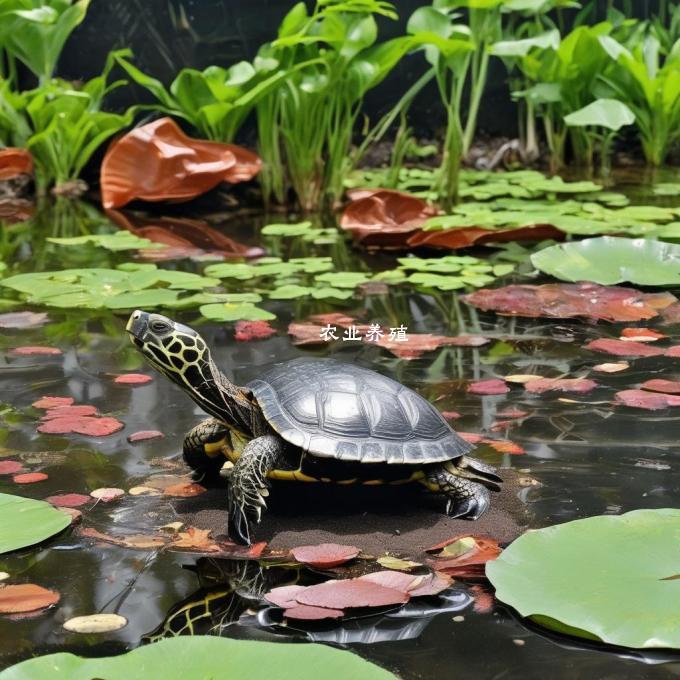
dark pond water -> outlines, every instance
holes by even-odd
[[[316,640],[342,644],[407,678],[667,678],[680,676],[680,658],[662,654],[626,654],[549,635],[527,625],[497,603],[491,612],[476,613],[468,586],[461,582],[435,602],[412,605],[406,611],[344,623],[342,627],[281,628],[262,613],[257,596],[265,586],[313,577],[280,569],[260,570],[255,563],[216,561],[176,552],[132,550],[83,538],[68,531],[42,547],[0,558],[0,567],[17,581],[36,582],[61,592],[59,607],[27,618],[0,617],[0,668],[35,654],[66,650],[92,655],[118,652],[165,634],[210,633],[240,638]],[[680,373],[662,359],[637,359],[622,373],[597,375],[600,387],[572,403],[559,400],[561,394],[525,395],[521,388],[502,396],[479,397],[465,392],[465,380],[520,373],[579,375],[596,363],[613,360],[581,349],[586,342],[597,337],[617,337],[624,324],[503,318],[474,312],[449,293],[434,296],[403,290],[369,295],[332,308],[325,302],[299,301],[264,305],[276,312],[278,335],[263,341],[236,343],[232,325],[203,322],[195,311],[174,315],[201,328],[219,365],[229,369],[238,383],[253,379],[267,364],[311,353],[292,345],[285,331],[290,321],[333,309],[351,312],[370,322],[407,326],[412,333],[452,334],[463,331],[484,334],[493,341],[480,349],[443,348],[408,362],[365,343],[334,343],[312,351],[374,367],[437,401],[438,408],[461,412],[456,429],[484,433],[496,420],[495,413],[512,405],[529,414],[502,435],[526,448],[526,455],[486,454],[486,459],[499,466],[516,468],[541,483],[521,491],[529,526],[535,528],[602,513],[619,513],[639,508],[677,507],[680,496],[679,417],[675,411],[639,411],[610,405],[615,392],[655,376],[679,379]],[[9,476],[0,476],[0,491],[41,498],[60,493],[86,493],[98,487],[130,488],[165,470],[158,459],[178,460],[182,437],[203,415],[183,393],[160,377],[141,387],[115,385],[112,378],[121,371],[147,370],[125,336],[126,314],[69,310],[50,311],[48,324],[36,329],[3,331],[0,344],[0,459],[21,460],[29,470],[47,472],[49,480],[19,488]],[[21,224],[2,227],[2,258],[18,271],[111,265],[131,259],[133,254],[45,245],[44,236],[112,231],[113,227],[91,207],[60,204],[57,211],[41,211],[32,230]],[[105,438],[40,435],[36,430],[39,413],[29,405],[42,395],[68,395],[124,422],[125,430]],[[141,533],[172,519],[171,509],[159,513],[156,499],[129,496],[113,504],[100,503],[86,512],[84,523],[103,532]],[[334,255],[338,270],[379,270],[393,266],[393,257],[359,254],[342,243],[331,246],[289,245],[266,239],[269,251]],[[129,625],[117,633],[87,636],[67,633],[60,624],[74,615],[115,611],[129,619]],[[237,220],[213,222],[227,234],[254,245],[263,243],[256,230],[263,216],[246,215]],[[60,356],[13,357],[7,350],[20,345],[48,345],[62,349]],[[132,431],[158,429],[166,438],[132,445],[125,439]],[[198,272],[201,264],[184,258],[161,265]],[[662,326],[675,344],[680,343],[680,325]]]

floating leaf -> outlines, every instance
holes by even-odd
[[[375,584],[368,581],[357,579],[347,579],[345,580],[329,581],[308,587],[301,593],[296,596],[296,600],[301,604],[334,609],[374,607],[406,603],[410,599],[407,593]]]
[[[595,516],[525,533],[513,542],[496,561],[487,565],[486,572],[496,590],[496,597],[518,611],[522,616],[534,618],[537,622],[578,636],[595,637],[610,644],[634,648],[678,648],[676,584],[665,579],[676,574],[680,558],[680,543],[676,540],[680,529],[680,509],[648,510],[644,509],[615,516]]]
[[[395,557],[389,555],[385,555],[377,559],[376,562],[386,569],[392,570],[407,571],[417,567],[422,566],[421,563]]]
[[[615,396],[616,401],[627,406],[634,408],[640,408],[648,410],[658,410],[673,406],[680,406],[680,396],[674,395],[635,389],[630,389],[617,392]]]
[[[621,372],[621,371],[629,369],[631,365],[627,362],[616,362],[612,363],[604,363],[593,366],[593,370],[598,372],[611,373]]]
[[[328,543],[323,544],[297,547],[292,549],[291,553],[296,561],[315,567],[322,569],[326,569],[338,566],[356,557],[361,552],[358,548],[351,546]]]
[[[71,416],[64,417],[54,417],[45,421],[37,428],[39,432],[47,434],[65,434],[72,433],[95,437],[108,436],[117,432],[123,428],[124,424],[116,419],[111,417]]]
[[[639,342],[654,342],[658,340],[668,338],[665,334],[659,332],[652,329],[644,328],[624,328],[621,333],[621,339],[623,340]]]
[[[4,314],[0,314],[0,328],[9,329],[26,329],[39,327],[48,322],[48,315],[45,313],[38,313],[27,311],[21,312],[13,312]]]
[[[80,494],[73,493],[71,494],[61,494],[48,497],[45,500],[52,505],[59,507],[65,507],[76,508],[91,502],[91,497]]]
[[[58,593],[33,584],[22,584],[18,585],[7,585],[0,588],[0,614],[9,614],[31,612],[44,609],[53,606],[59,602],[60,596]]]
[[[186,483],[174,484],[166,487],[163,489],[163,493],[168,496],[179,497],[193,497],[205,493],[206,489],[199,484],[188,482]]]
[[[265,339],[277,333],[276,329],[272,328],[267,321],[237,321],[235,328],[235,333],[234,337],[236,341],[246,342],[254,340]]]
[[[143,431],[139,431],[128,435],[127,440],[130,443],[138,443],[138,442],[164,438],[165,436],[162,432],[155,430],[145,430]]]
[[[119,630],[126,626],[128,622],[126,618],[118,614],[104,613],[95,614],[70,618],[64,622],[63,627],[66,631],[84,634],[93,634],[111,632]]]
[[[46,356],[55,355],[61,355],[62,351],[58,348],[43,346],[24,346],[11,349],[11,353],[16,356],[27,356],[42,355]]]
[[[106,503],[117,499],[125,495],[125,490],[118,488],[100,488],[93,490],[90,494],[91,497]]]
[[[463,551],[458,555],[448,557],[444,556],[434,558],[431,562],[432,566],[439,572],[443,572],[448,575],[463,578],[476,578],[484,575],[484,565],[488,562],[496,559],[502,552],[496,541],[487,538],[467,536],[457,536],[429,549],[428,552],[433,551],[457,544],[464,539],[473,539],[464,541],[461,547]],[[473,540],[475,545],[471,546]]]
[[[35,472],[33,473],[26,473],[15,475],[12,479],[13,482],[17,484],[31,484],[40,482],[48,479],[48,475],[44,473]]]
[[[22,464],[20,462],[9,460],[0,460],[0,475],[12,475],[20,472],[24,469]]]
[[[221,304],[210,304],[201,306],[200,309],[201,314],[208,319],[219,322],[225,322],[242,320],[255,321],[263,321],[272,320],[277,317],[273,314],[260,308],[251,303],[225,303]]]
[[[137,250],[150,247],[161,248],[165,248],[164,244],[155,242],[145,238],[141,238],[128,231],[123,230],[110,234],[92,234],[83,236],[63,238],[46,238],[48,242],[64,246],[78,247],[91,245],[116,252],[127,250]]]
[[[133,386],[146,384],[152,381],[154,377],[144,374],[131,373],[117,376],[114,380],[115,384],[133,385]]]
[[[16,550],[37,544],[58,533],[70,525],[70,519],[48,503],[12,495],[0,494],[0,554]]]
[[[487,380],[479,381],[471,383],[466,390],[470,393],[481,395],[499,395],[508,393],[510,390],[503,380],[497,379],[491,379]]]
[[[512,285],[494,289],[485,289],[463,296],[463,300],[470,304],[485,310],[493,310],[500,314],[533,317],[563,318],[580,317],[627,322],[649,319],[658,315],[659,311],[677,302],[676,298],[668,292],[650,294],[642,293],[634,289],[621,287],[605,287],[594,284],[572,284]]]
[[[680,381],[669,380],[665,379],[650,379],[650,380],[643,382],[640,387],[647,390],[669,394],[680,394]]]
[[[84,537],[91,538],[108,543],[131,549],[142,550],[154,550],[162,548],[168,544],[168,540],[165,537],[159,536],[138,534],[132,535],[113,536],[100,532],[96,529],[87,527],[80,529],[80,535]]]
[[[210,538],[210,530],[203,530],[192,527],[188,527],[186,532],[178,532],[172,545],[175,548],[179,548],[188,549],[199,552],[217,552],[220,550],[214,540]]]
[[[304,620],[313,621],[327,619],[334,619],[344,617],[345,611],[341,610],[317,607],[295,603],[295,606],[286,609],[283,613],[284,618],[289,619]]]
[[[32,407],[40,409],[52,409],[56,407],[69,406],[73,404],[74,400],[72,397],[58,397],[46,396],[32,403]]]
[[[319,644],[293,644],[238,640],[219,636],[181,636],[142,646],[124,654],[108,657],[84,658],[68,653],[60,653],[29,659],[0,673],[0,680],[19,680],[27,678],[49,678],[53,680],[74,680],[78,678],[139,678],[140,669],[151,669],[154,677],[214,678],[225,677],[225,659],[228,659],[229,673],[235,678],[253,677],[254,668],[260,677],[281,680],[316,680],[321,676],[332,678],[360,678],[364,680],[395,680],[394,675],[350,652]]]
[[[531,256],[532,264],[538,269],[557,278],[568,281],[589,281],[603,285],[609,285],[627,282],[647,286],[680,286],[680,246],[651,239],[634,239],[607,236],[565,243],[543,249]]]
[[[611,354],[617,356],[625,356],[634,357],[639,356],[646,357],[664,355],[664,350],[657,347],[652,347],[641,343],[608,338],[600,338],[590,342],[583,347],[589,350]]]
[[[564,378],[560,379],[554,378],[540,378],[525,383],[525,389],[527,392],[541,394],[548,391],[555,391],[581,393],[588,393],[597,387],[597,383],[591,379],[581,378],[568,379]]]

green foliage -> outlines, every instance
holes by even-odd
[[[322,204],[333,205],[341,196],[344,177],[351,168],[350,150],[356,122],[365,94],[382,82],[411,46],[411,40],[405,36],[377,44],[378,28],[374,14],[396,19],[396,13],[390,3],[373,0],[325,0],[318,2],[310,14],[303,2],[296,4],[283,19],[278,32],[278,39],[260,49],[259,58],[276,61],[289,73],[284,83],[257,104],[260,154],[265,162],[262,179],[266,197],[284,201],[287,186],[291,186],[303,210],[318,209]]]
[[[202,71],[188,68],[182,69],[167,90],[161,82],[143,73],[131,63],[126,54],[117,56],[118,63],[135,82],[148,90],[159,102],[152,107],[140,106],[136,110],[153,109],[186,120],[204,137],[215,141],[232,142],[247,117],[260,100],[289,76],[287,70],[274,58],[256,58],[253,62],[241,61],[226,69],[218,66],[211,66]]]
[[[129,250],[137,250],[147,248],[161,249],[166,247],[165,244],[154,242],[144,238],[141,238],[128,231],[122,230],[109,234],[95,234],[73,237],[54,237],[45,239],[49,242],[64,246],[75,247],[79,247],[91,245],[115,252]]]
[[[580,281],[589,281],[603,285],[614,285],[626,282],[644,286],[666,286],[677,287],[680,283],[680,246],[649,239],[634,239],[610,237],[601,237],[556,245],[542,250],[531,255],[531,262],[539,270],[562,280],[575,282]]]
[[[628,106],[633,111],[647,161],[655,166],[663,163],[671,146],[680,139],[680,40],[673,45],[669,54],[664,59],[658,38],[652,34],[636,38],[628,48],[610,36],[600,36],[600,43],[612,60],[610,67],[600,75],[600,95],[616,98]]]
[[[595,516],[525,533],[504,550],[497,560],[487,563],[486,574],[496,590],[496,597],[517,610],[519,614],[558,631],[629,648],[680,648],[677,632],[677,602],[680,589],[680,544],[677,539],[680,532],[680,509],[642,509],[616,516]]]
[[[41,542],[58,533],[70,525],[70,518],[46,502],[7,494],[0,494],[0,554],[25,548]]]
[[[21,0],[0,0],[0,43],[11,58],[16,58],[25,64],[42,83],[52,78],[58,60],[64,45],[70,34],[84,20],[90,0]]]
[[[254,678],[275,678],[279,680],[312,680],[322,675],[349,680],[394,680],[394,675],[350,652],[319,644],[292,644],[249,641],[197,635],[171,638],[115,656],[92,658],[84,658],[68,653],[57,653],[27,660],[0,673],[0,680],[27,680],[31,678],[48,677],[57,680],[89,680],[93,678],[106,678],[110,680],[137,680],[154,677],[206,679],[224,677],[226,666],[229,680],[250,680]]]
[[[409,257],[397,259],[400,265],[397,271],[405,273],[412,272],[405,277],[406,282],[426,288],[432,288],[444,291],[457,290],[470,287],[482,287],[493,283],[496,278],[509,274],[516,268],[513,264],[502,264],[492,265],[481,259],[469,256],[448,255],[437,258],[429,258]]]

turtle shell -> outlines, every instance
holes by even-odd
[[[469,452],[472,447],[453,430],[435,407],[412,390],[389,378],[365,368],[328,359],[312,359],[302,358],[276,365],[259,378],[248,384],[271,427],[286,441],[315,456],[366,463],[415,464],[432,463],[455,459]]]

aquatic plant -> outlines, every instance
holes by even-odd
[[[412,40],[402,37],[377,44],[378,28],[375,15],[396,19],[396,13],[391,3],[375,0],[326,0],[317,2],[310,13],[303,2],[296,4],[283,19],[276,40],[262,47],[258,55],[265,60],[275,59],[289,74],[284,83],[257,104],[259,139],[259,149],[265,163],[262,179],[266,199],[284,200],[287,186],[291,186],[303,210],[318,209],[323,204],[332,206],[341,196],[344,177],[351,168],[350,151],[355,124],[365,95],[385,78],[411,46]]]

